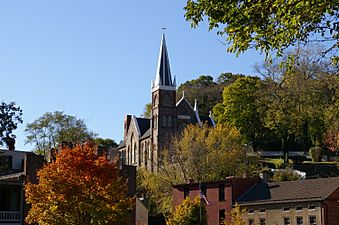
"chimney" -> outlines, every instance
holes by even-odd
[[[132,116],[130,115],[126,115],[124,122],[124,137],[128,136],[127,135],[128,130],[131,120]]]
[[[14,151],[15,149],[15,139],[8,136],[6,137],[6,141],[5,141],[9,151]]]

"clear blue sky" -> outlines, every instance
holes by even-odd
[[[264,57],[253,51],[249,51],[237,58],[232,54],[226,53],[226,48],[221,42],[215,31],[209,32],[205,23],[197,29],[191,29],[189,23],[185,21],[183,8],[186,1],[160,0],[134,1],[90,0],[32,0],[28,1],[10,0],[1,0],[0,5],[0,84],[1,90],[0,101],[15,101],[23,110],[24,123],[14,132],[17,136],[16,149],[31,150],[32,146],[24,145],[25,135],[23,131],[26,124],[33,121],[45,113],[59,110],[85,120],[89,128],[104,138],[111,138],[118,142],[123,138],[123,119],[126,114],[140,115],[146,103],[150,102],[150,82],[154,79],[161,36],[161,27],[167,27],[166,37],[172,72],[177,78],[177,84],[196,78],[202,74],[217,76],[223,72],[243,73],[249,75],[253,74],[253,64],[262,61]]]

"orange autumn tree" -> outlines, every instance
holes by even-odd
[[[80,224],[84,225],[91,224],[106,224],[115,225],[128,224],[133,202],[132,198],[127,197],[127,189],[126,180],[120,175],[118,167],[111,163],[104,157],[96,155],[96,147],[92,144],[85,144],[79,145],[74,148],[65,148],[56,156],[56,160],[42,168],[38,173],[39,183],[37,184],[28,183],[25,188],[27,200],[31,207],[26,218],[26,222],[30,223],[36,223],[40,225],[61,225]]]

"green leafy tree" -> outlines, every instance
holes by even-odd
[[[220,84],[227,86],[235,82],[238,78],[242,78],[246,76],[242,74],[235,74],[228,72],[226,73],[224,73],[220,74],[218,78],[217,79],[217,83]]]
[[[321,147],[317,146],[310,148],[309,153],[309,154],[314,162],[320,162],[323,154],[323,149]]]
[[[140,197],[147,197],[150,211],[149,212],[150,215],[163,215],[168,218],[172,210],[172,185],[177,183],[171,179],[163,173],[154,173],[150,171],[140,168],[137,172],[137,192]]]
[[[309,147],[317,143],[322,143],[328,126],[337,122],[338,118],[332,106],[337,104],[336,96],[338,95],[339,82],[336,74],[338,72],[335,68],[331,67],[329,62],[316,60],[319,54],[317,49],[298,49],[287,57],[293,58],[293,63],[288,70],[285,66],[281,67],[278,63],[264,63],[262,67],[258,70],[264,78],[257,100],[265,117],[265,126],[270,129],[275,131],[281,139],[282,147],[281,147],[285,154],[286,159],[288,147],[296,140],[300,140],[304,147],[305,153]],[[331,123],[325,121],[332,121]],[[326,118],[332,118],[327,120]]]
[[[96,145],[98,145],[98,147],[102,147],[106,149],[113,148],[113,147],[117,147],[118,145],[114,140],[107,138],[106,139],[100,138],[94,138],[93,140]]]
[[[144,108],[144,111],[142,115],[144,118],[150,118],[151,116],[151,110],[152,104],[151,103],[147,103]]]
[[[286,168],[286,169],[276,171],[273,176],[272,179],[273,182],[292,181],[300,179],[300,175],[296,173],[290,168]]]
[[[84,121],[75,117],[70,115],[64,114],[64,112],[57,111],[52,113],[48,112],[31,123],[27,124],[25,131],[27,134],[26,143],[30,143],[35,145],[35,151],[40,154],[46,155],[47,152],[53,148],[57,148],[60,144],[65,143],[76,146],[74,145],[81,143],[87,140],[94,138],[96,134],[88,130],[88,129]]]
[[[190,80],[180,85],[177,91],[177,95],[178,101],[182,96],[182,92],[185,92],[185,97],[191,104],[196,100],[198,101],[198,105],[199,111],[202,115],[208,115],[214,106],[222,101],[222,94],[224,87],[229,85],[236,81],[239,77],[245,77],[241,74],[225,73],[221,73],[218,78],[216,82],[214,81],[212,76],[204,75],[199,76],[197,79]]]
[[[200,204],[200,199],[198,195],[193,201],[188,197],[182,203],[176,207],[171,217],[167,220],[166,224],[169,225],[207,225],[207,216],[204,204]],[[199,208],[202,207],[202,209]]]
[[[212,109],[214,105],[218,103],[221,98],[221,89],[217,83],[213,81],[213,77],[205,75],[201,75],[196,79],[190,80],[180,85],[177,91],[177,100],[181,99],[183,91],[185,93],[185,97],[192,105],[196,99],[197,100],[200,113],[203,114],[208,115],[210,110]]]
[[[241,135],[237,129],[228,125],[217,125],[215,129],[204,124],[202,127],[193,125],[189,125],[184,131],[180,139],[173,140],[172,147],[163,151],[161,164],[158,167],[158,172],[154,174],[147,171],[138,171],[138,183],[139,191],[147,196],[150,200],[152,204],[152,210],[156,213],[161,213],[167,216],[171,211],[171,203],[172,191],[171,187],[176,184],[187,183],[190,178],[196,181],[210,181],[221,180],[228,176],[242,176],[245,172],[250,175],[258,175],[259,171],[259,166],[258,159],[254,157],[249,157],[241,143]]]
[[[233,83],[225,87],[223,94],[223,102],[216,105],[213,109],[213,114],[215,118],[218,123],[227,123],[238,128],[243,136],[245,136],[246,142],[250,142],[255,152],[266,130],[264,126],[263,117],[259,109],[259,106],[256,100],[258,91],[261,87],[261,80],[256,77],[240,77]]]
[[[338,2],[331,0],[316,0],[311,2],[302,0],[287,1],[283,0],[253,1],[225,1],[217,0],[213,1],[201,0],[188,0],[185,9],[186,11],[185,18],[191,22],[192,27],[197,27],[206,18],[209,24],[209,30],[217,29],[219,35],[225,35],[227,42],[231,44],[228,48],[228,52],[239,54],[251,48],[254,48],[267,54],[275,50],[280,56],[285,49],[298,43],[325,42],[331,43],[329,48],[323,53],[335,52],[338,48]]]
[[[96,154],[96,148],[91,142],[71,148],[63,148],[57,155],[55,161],[45,165],[42,169],[38,171],[38,184],[28,183],[25,187],[25,192],[27,201],[31,206],[25,221],[30,224],[49,225],[69,225],[80,224],[84,225],[103,224],[116,225],[127,224],[130,220],[131,211],[133,204],[133,198],[127,196],[127,190],[126,179],[121,176],[117,165],[110,163],[106,158]]]
[[[12,145],[15,137],[16,137],[13,133],[13,132],[16,128],[17,130],[18,124],[23,122],[22,117],[22,110],[20,107],[16,106],[14,102],[11,102],[8,104],[4,102],[1,102],[0,107],[0,146],[2,146],[6,144],[7,146],[12,143]]]

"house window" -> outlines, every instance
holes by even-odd
[[[283,211],[289,211],[291,209],[288,207],[283,207]]]
[[[266,222],[265,218],[260,218],[259,222],[260,220],[260,225],[266,225]]]
[[[219,224],[221,225],[225,224],[225,209],[221,209],[220,211],[219,209]]]
[[[296,224],[299,225],[303,225],[303,217],[296,217]]]
[[[254,213],[254,209],[253,208],[249,208],[248,211],[249,214]]]
[[[253,225],[254,223],[254,219],[249,219],[248,221],[248,225]]]
[[[315,208],[315,205],[309,205],[308,209],[311,210],[315,210],[316,206]]]
[[[261,213],[265,213],[265,208],[260,208],[259,211]]]
[[[225,188],[224,184],[220,184],[219,187],[219,201],[225,201]]]
[[[316,221],[316,216],[312,215],[314,216],[309,216],[309,224],[312,225],[316,225],[317,224]]]
[[[289,217],[285,217],[284,219],[284,223],[282,224],[286,225],[290,225],[291,223],[290,222],[290,218]]]
[[[301,211],[302,210],[302,206],[296,206],[296,211]]]
[[[188,196],[189,198],[189,194],[190,192],[189,187],[185,187],[184,190],[184,198],[185,200]]]

